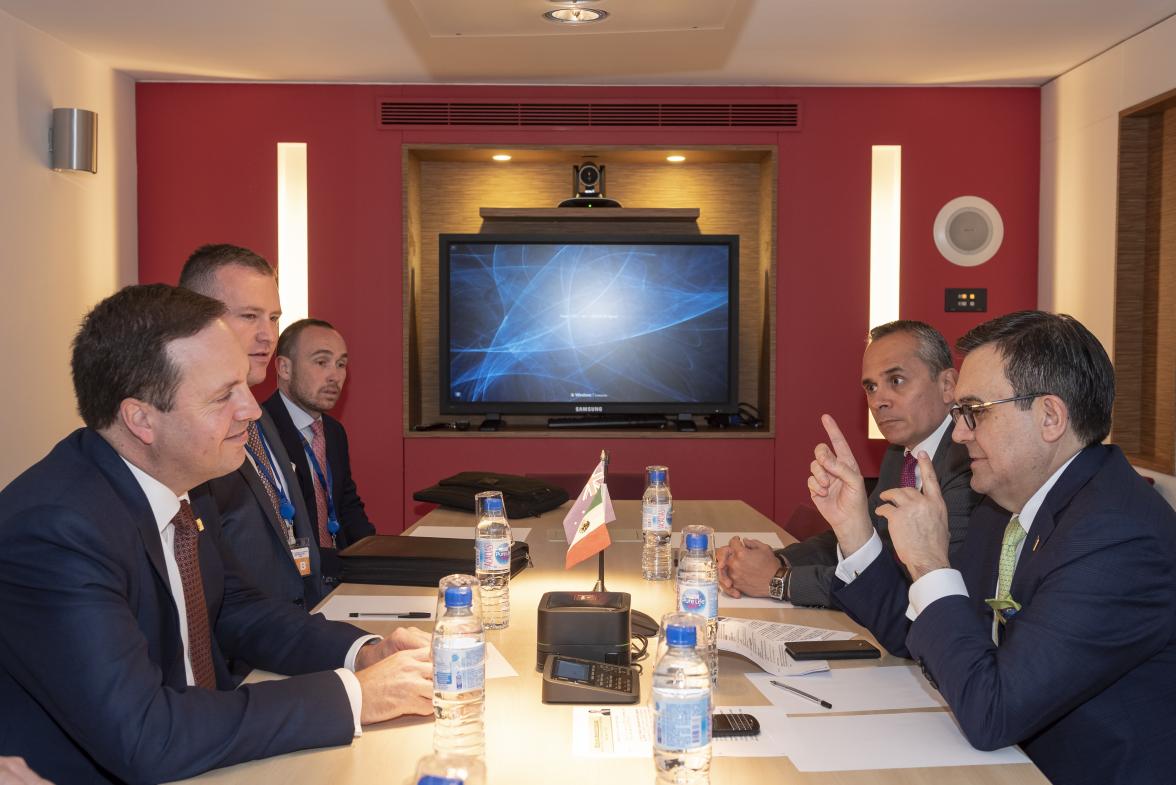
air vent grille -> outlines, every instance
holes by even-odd
[[[378,124],[381,128],[474,126],[547,127],[714,127],[800,130],[800,106],[798,102],[758,103],[474,103],[381,100],[379,104]]]

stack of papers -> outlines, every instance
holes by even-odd
[[[851,632],[758,620],[721,617],[719,621],[717,646],[719,650],[735,653],[745,657],[773,676],[800,675],[829,670],[827,660],[809,660],[798,662],[787,655],[783,644],[789,641],[814,640],[845,640],[855,637]]]

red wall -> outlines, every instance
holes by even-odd
[[[882,444],[866,444],[866,408],[857,381],[867,325],[870,149],[875,143],[903,146],[902,316],[936,323],[952,342],[983,316],[943,313],[943,287],[988,287],[990,315],[1036,306],[1040,91],[1035,89],[599,88],[175,84],[157,83],[137,86],[140,280],[174,282],[189,251],[206,242],[233,242],[276,259],[276,142],[308,142],[311,313],[334,322],[346,338],[352,361],[345,400],[337,412],[349,428],[354,473],[372,517],[384,532],[398,531],[420,514],[411,492],[463,469],[559,473],[588,472],[603,445],[611,448],[614,471],[633,472],[654,461],[671,465],[674,493],[681,498],[742,498],[781,523],[806,496],[805,481],[812,446],[821,435],[817,414],[833,413],[850,435],[865,470],[875,469]],[[537,438],[403,438],[401,143],[504,144],[777,144],[779,149],[775,439],[617,440]],[[647,131],[465,129],[401,132],[376,129],[376,99],[401,95],[432,98],[696,100],[800,99],[804,116],[801,132],[662,129]],[[977,268],[957,268],[938,256],[930,228],[941,205],[959,195],[981,195],[997,206],[1005,223],[1005,242],[994,260]]]

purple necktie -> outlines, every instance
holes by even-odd
[[[904,455],[903,466],[901,471],[899,487],[908,488],[913,488],[917,487],[916,476],[917,459],[908,451]]]

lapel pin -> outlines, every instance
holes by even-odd
[[[1032,547],[1032,552],[1036,552],[1041,541],[1039,535],[1035,540],[1035,541]]]
[[[196,525],[198,532],[203,532],[204,526],[200,518],[196,518]]]

